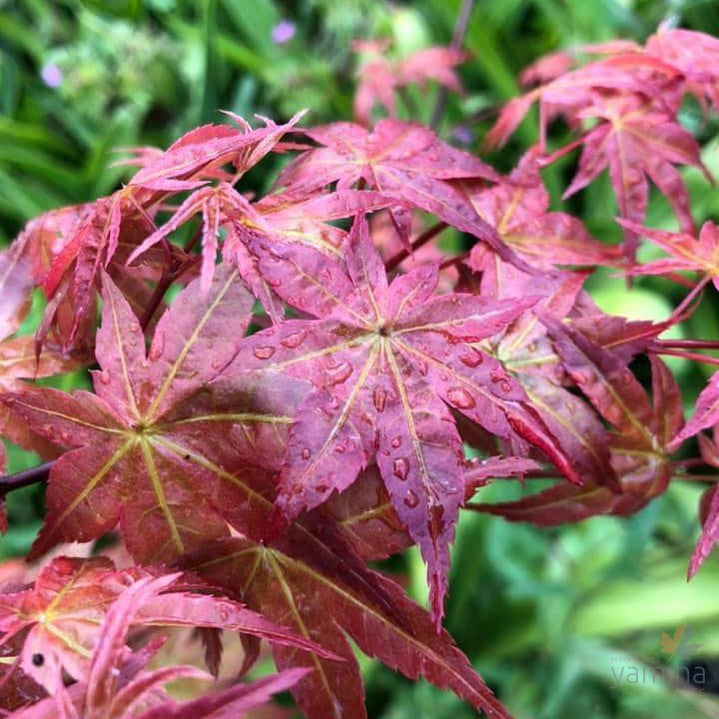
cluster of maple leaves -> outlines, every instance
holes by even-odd
[[[364,715],[362,681],[353,646],[413,679],[422,677],[496,718],[510,716],[441,627],[452,541],[461,508],[547,526],[602,514],[631,515],[667,489],[684,441],[719,421],[719,373],[713,376],[685,425],[678,385],[660,356],[687,349],[658,337],[693,312],[706,285],[719,283],[719,234],[711,222],[696,236],[679,165],[702,168],[697,142],[676,120],[685,94],[719,107],[719,41],[705,35],[663,28],[642,47],[624,41],[543,58],[522,76],[537,87],[506,105],[486,142],[505,143],[534,102],[539,102],[543,140],[505,177],[471,154],[453,148],[425,126],[388,117],[369,124],[379,104],[393,115],[399,87],[429,78],[458,89],[454,67],[465,55],[449,48],[394,64],[383,59],[381,45],[367,45],[356,105],[357,121],[305,128],[298,115],[282,126],[268,120],[256,130],[240,118],[190,131],[164,151],[144,147],[129,161],[140,168],[126,186],[94,203],[51,211],[30,222],[0,260],[0,434],[51,461],[45,522],[28,558],[34,561],[67,542],[93,542],[120,528],[122,568],[105,556],[56,557],[35,570],[7,569],[0,594],[0,706],[14,717],[234,717],[288,688],[308,719]],[[270,642],[279,675],[251,683],[226,683],[190,702],[176,703],[162,688],[171,679],[205,673],[187,666],[147,667],[163,643],[156,627],[195,627],[212,674],[218,674],[222,630],[242,633],[246,672],[260,653],[259,639]],[[616,247],[592,237],[577,217],[552,211],[539,169],[580,144],[583,149],[567,197],[609,169],[625,239]],[[633,321],[602,313],[582,287],[597,265],[631,275],[664,275],[689,288],[687,298],[665,322]],[[430,611],[413,602],[398,583],[370,565],[416,544],[427,566]],[[553,486],[518,501],[493,505],[473,500],[478,489],[495,477],[554,476]],[[257,199],[243,191],[242,176],[270,153],[295,153],[268,194]],[[672,202],[681,233],[643,228],[650,181]],[[702,503],[704,528],[689,570],[694,573],[719,535],[719,494],[712,485]],[[86,366],[95,390],[68,394],[33,381]],[[551,154],[546,150],[546,125],[559,115],[577,135],[574,143]],[[47,301],[36,336],[15,335],[37,290]],[[471,239],[464,254],[444,254],[435,239],[448,227]],[[667,257],[638,265],[634,256],[642,236],[660,247]],[[702,461],[719,468],[719,444],[700,434]],[[629,365],[641,356],[651,363],[651,389],[640,383]],[[164,299],[172,284],[183,287],[171,304]]]

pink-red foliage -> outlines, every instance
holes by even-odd
[[[29,557],[35,561],[60,544],[114,537],[121,569],[107,557],[56,557],[0,586],[0,708],[17,717],[235,717],[288,688],[308,719],[367,716],[355,647],[412,679],[422,677],[494,717],[510,717],[441,626],[454,529],[463,508],[547,527],[600,514],[630,515],[664,492],[680,466],[674,455],[697,433],[703,463],[719,468],[718,443],[701,432],[719,424],[719,373],[712,377],[685,425],[679,388],[661,353],[703,359],[690,349],[713,348],[713,342],[660,340],[660,335],[693,312],[705,288],[719,288],[717,227],[707,222],[697,237],[680,166],[702,167],[698,143],[677,119],[682,98],[692,93],[704,107],[719,105],[719,41],[701,34],[662,29],[643,46],[621,41],[548,56],[526,70],[522,80],[537,87],[505,106],[486,144],[504,144],[535,101],[540,105],[542,140],[504,177],[475,155],[456,149],[427,127],[395,118],[398,89],[430,80],[459,91],[455,67],[468,57],[454,48],[431,48],[397,62],[387,60],[381,43],[365,44],[354,122],[300,127],[301,113],[280,126],[267,119],[255,130],[243,118],[191,130],[164,151],[141,149],[127,162],[141,167],[124,187],[94,203],[52,211],[30,222],[0,260],[0,435],[50,460],[46,519]],[[267,639],[280,674],[248,684],[225,680],[188,703],[177,703],[162,687],[178,677],[209,678],[194,666],[148,666],[172,627],[196,628],[213,675],[221,667],[220,631],[241,633],[245,653],[232,672],[245,673]],[[553,210],[539,170],[576,146],[583,146],[566,198],[609,170],[625,240],[621,249],[591,235],[576,216]],[[663,275],[688,288],[687,298],[665,322],[641,322],[604,314],[582,287],[598,266],[633,275]],[[430,611],[413,602],[399,583],[368,565],[417,544],[427,567]],[[496,477],[554,477],[552,486],[512,503],[481,502],[481,488]],[[250,197],[243,174],[272,152],[296,152],[266,196]],[[719,494],[712,485],[702,501],[703,533],[691,562],[692,575],[719,538]],[[673,204],[680,233],[644,228],[651,181]],[[94,390],[69,393],[38,385],[35,380],[90,366]],[[35,337],[17,335],[34,290],[43,293],[47,307]],[[576,139],[548,155],[548,124],[561,115]],[[467,252],[446,256],[435,240],[448,227],[466,236]],[[634,257],[643,237],[658,245],[667,256],[639,265]],[[648,358],[652,387],[644,387],[632,369],[637,358]],[[164,296],[173,283],[182,289],[169,305]],[[371,125],[378,104],[391,115]]]

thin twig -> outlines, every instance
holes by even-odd
[[[385,263],[386,271],[390,272],[394,269],[413,252],[425,245],[438,234],[448,227],[447,223],[443,222],[439,222],[424,232],[415,240],[411,244],[410,248],[403,248],[392,257]]]
[[[143,331],[146,329],[170,286],[196,262],[200,257],[197,255],[190,258],[186,261],[180,263],[165,270],[160,278],[140,320],[140,324]]]
[[[8,493],[14,490],[34,484],[47,481],[50,470],[55,461],[50,461],[22,471],[0,477],[0,497],[4,497]]]
[[[455,50],[459,50],[462,48],[472,12],[474,8],[474,0],[463,0],[455,26],[453,36],[450,47]],[[435,131],[443,115],[448,95],[448,91],[446,87],[440,86],[438,90],[436,102],[429,125]]]
[[[697,353],[675,350],[665,348],[658,350],[657,354],[679,357],[705,364],[719,366],[719,358],[709,356],[705,356]]]
[[[719,340],[682,340],[668,339],[666,340],[658,340],[657,344],[661,347],[676,349],[696,349],[719,350]]]

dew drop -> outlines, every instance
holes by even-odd
[[[311,453],[309,448],[304,448],[301,453],[302,458],[305,459],[309,459]]]
[[[270,346],[265,346],[263,347],[258,347],[253,350],[253,354],[254,354],[256,358],[263,360],[269,359],[275,352],[275,348]]]
[[[350,377],[353,372],[352,366],[346,362],[340,362],[334,367],[328,370],[328,382],[333,385],[340,384],[346,381]]]
[[[454,387],[447,390],[447,400],[455,407],[459,409],[470,409],[476,406],[476,402],[472,396],[464,389],[460,387]]]
[[[401,446],[402,442],[402,440],[401,436],[397,436],[391,441],[391,445],[393,448],[397,448]]]
[[[402,481],[406,481],[409,471],[409,461],[404,457],[400,457],[402,458],[395,459],[393,463],[393,473],[398,479]]]
[[[387,394],[385,390],[381,388],[375,388],[373,391],[373,402],[375,407],[378,412],[382,412],[384,410],[387,398]]]
[[[343,454],[346,450],[346,446],[339,444],[335,447],[335,452],[339,454]]]
[[[481,352],[470,346],[467,350],[460,355],[460,361],[467,366],[473,369],[483,363],[484,358]]]
[[[509,382],[505,380],[505,381],[500,382],[499,386],[502,392],[509,393],[511,390],[511,386]]]
[[[417,494],[411,490],[408,490],[403,500],[404,504],[411,509],[417,507],[419,500]]]
[[[299,346],[306,339],[307,335],[307,330],[301,329],[281,339],[280,342],[284,347],[291,348],[295,348]]]
[[[111,377],[110,373],[106,370],[102,370],[99,375],[100,382],[105,385],[108,385],[111,381]]]
[[[222,606],[219,610],[219,617],[222,622],[226,622],[230,619],[230,614],[228,609]]]

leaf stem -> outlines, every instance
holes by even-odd
[[[53,460],[19,472],[0,477],[0,497],[3,497],[13,490],[32,485],[33,484],[47,481],[50,470],[54,464]]]
[[[676,349],[698,349],[719,350],[719,340],[680,340],[668,339],[666,340],[658,340],[657,344],[661,347]]]
[[[412,253],[426,244],[437,235],[449,226],[444,222],[439,222],[428,229],[412,242],[409,248],[403,248],[387,261],[385,264],[386,271],[389,272],[393,270]]]
[[[462,0],[462,4],[456,22],[450,47],[455,50],[460,50],[463,44],[468,27],[472,12],[474,8],[474,0]],[[443,115],[448,95],[448,89],[441,85],[438,90],[437,97],[430,121],[429,126],[435,131]]]
[[[719,366],[719,358],[702,355],[697,353],[671,349],[667,348],[660,348],[657,352],[657,354],[673,356],[695,361],[706,364]]]

